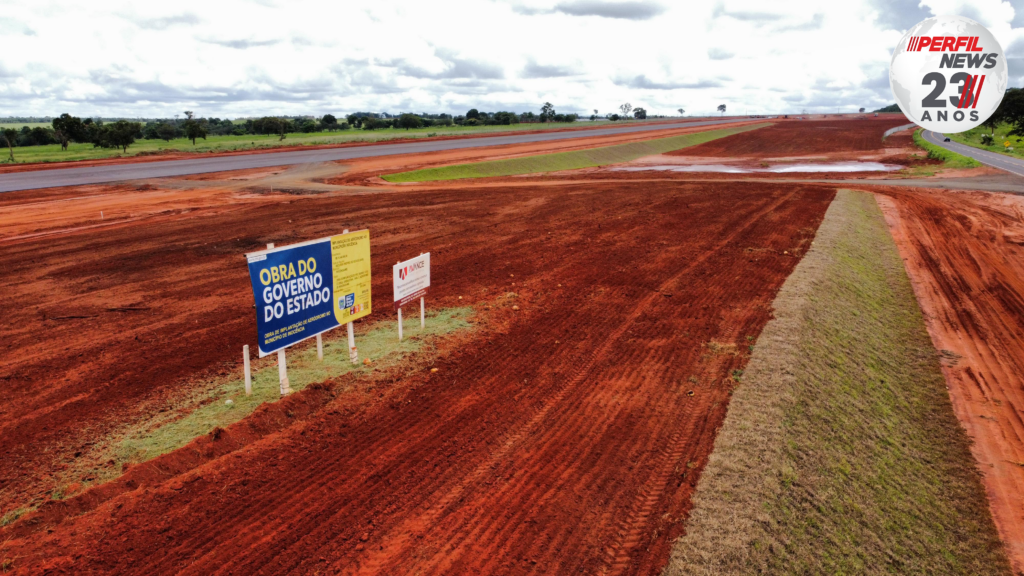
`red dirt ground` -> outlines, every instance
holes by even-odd
[[[828,119],[799,121],[791,120],[777,123],[770,127],[715,140],[696,146],[672,152],[666,155],[704,157],[801,157],[811,155],[836,159],[856,153],[885,151],[886,145],[881,138],[885,130],[910,123],[901,115],[887,115],[853,121]],[[902,144],[905,140],[901,139],[895,143]]]
[[[690,507],[688,500],[728,404],[732,371],[747,362],[744,355],[717,354],[705,345],[712,341],[744,346],[766,323],[773,296],[806,248],[834,192],[827,186],[785,184],[608,182],[601,184],[529,185],[383,190],[367,195],[237,197],[209,207],[106,227],[6,242],[1,255],[8,312],[7,351],[0,373],[9,392],[0,404],[1,506],[43,495],[48,479],[115,424],[138,421],[177,394],[189,376],[236,371],[240,345],[255,343],[250,291],[240,255],[272,241],[283,244],[368,226],[374,235],[374,292],[383,303],[389,291],[389,264],[415,250],[433,252],[437,305],[491,306],[497,315],[479,335],[440,361],[438,374],[420,373],[321,401],[323,388],[308,389],[280,404],[313,406],[233,451],[213,449],[218,442],[232,443],[257,423],[244,420],[215,439],[203,438],[170,458],[194,458],[164,479],[152,472],[119,495],[66,504],[85,512],[62,520],[45,514],[0,531],[3,551],[18,571],[150,573],[310,573],[320,571],[396,573],[590,572],[651,573],[659,571]]]
[[[995,522],[1016,571],[1024,573],[1024,359],[1024,217],[1024,198],[1019,195],[889,188],[877,197],[899,248],[925,316],[928,329],[940,356],[956,414],[974,441],[972,450],[982,472]]]

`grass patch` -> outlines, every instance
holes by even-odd
[[[196,393],[182,401],[175,409],[158,414],[107,440],[98,446],[94,462],[114,461],[114,465],[106,465],[85,470],[70,470],[66,480],[70,482],[88,478],[82,485],[101,483],[118,476],[124,463],[138,464],[180,448],[196,438],[208,434],[218,427],[224,428],[251,414],[262,404],[280,399],[276,354],[259,361],[253,361],[252,395],[245,396],[243,375],[195,386]],[[437,337],[472,328],[468,320],[474,311],[469,306],[428,312],[425,330],[420,328],[418,314],[406,319],[403,324],[406,337],[400,344],[397,339],[397,327],[394,321],[381,321],[374,324],[364,333],[357,333],[356,339],[361,363],[354,366],[350,361],[344,328],[324,335],[324,361],[317,360],[315,339],[288,350],[287,365],[291,390],[295,393],[309,385],[352,372],[367,374],[375,370],[387,369],[404,364],[409,356],[433,346]],[[55,499],[63,498],[63,492],[60,488],[51,496]],[[372,366],[363,366],[362,359],[372,359]]]
[[[21,517],[32,510],[30,507],[23,507],[14,509],[7,512],[0,516],[0,527],[3,527],[13,523]]]
[[[980,167],[981,163],[971,158],[964,156],[931,143],[925,140],[921,135],[922,130],[914,130],[913,137],[915,144],[922,148],[927,152],[928,158],[939,160],[944,163],[943,168],[973,168]]]
[[[430,181],[518,175],[576,169],[628,162],[644,156],[664,153],[770,125],[766,123],[757,125],[708,131],[617,145],[581,150],[431,168],[386,175],[382,179],[393,183]]]
[[[1010,574],[1010,567],[990,515],[987,499],[965,435],[952,410],[939,362],[899,255],[872,195],[841,190],[824,218],[813,245],[779,293],[774,305],[775,318],[765,327],[730,404],[729,411],[697,489],[686,535],[677,541],[666,574]]]
[[[434,127],[405,130],[401,129],[385,129],[372,131],[354,130],[325,133],[290,133],[283,142],[278,135],[209,136],[206,140],[198,140],[194,147],[190,140],[182,138],[170,140],[137,140],[124,155],[120,149],[95,148],[92,144],[72,143],[67,151],[62,151],[59,144],[39,146],[14,147],[15,163],[76,161],[182,152],[201,153],[258,150],[282,147],[314,146],[364,142],[378,142],[408,138],[424,138],[444,136],[460,136],[518,131],[546,131],[562,129],[577,129],[589,127],[591,123],[547,123],[487,126],[468,126]],[[5,146],[0,163],[8,158]]]

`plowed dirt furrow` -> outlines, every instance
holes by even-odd
[[[418,439],[418,436],[414,434],[412,435],[408,435]],[[396,434],[401,434],[401,430],[396,430]],[[372,486],[368,487],[372,490],[373,488]]]
[[[481,189],[472,192],[424,191],[405,195],[399,207],[388,198],[364,207],[365,221],[343,223],[375,229],[375,294],[387,294],[387,266],[424,241],[397,223],[433,206],[444,206],[433,230],[436,275],[445,278],[432,298],[440,306],[468,303],[493,309],[493,323],[458,352],[439,361],[437,375],[412,374],[367,390],[367,399],[346,404],[345,397],[285,431],[163,483],[120,495],[104,505],[7,546],[20,557],[17,569],[29,573],[44,564],[59,573],[112,572],[129,574],[446,573],[657,572],[685,516],[691,491],[728,404],[730,370],[744,363],[743,356],[709,352],[709,341],[741,348],[769,318],[767,305],[797,260],[790,253],[814,232],[834,192],[814,185],[664,184],[654,188],[638,184]],[[307,199],[302,207],[275,206],[279,219],[307,212],[319,215],[307,232],[311,237],[348,208],[349,199]],[[221,222],[222,227],[247,228],[248,222]]]

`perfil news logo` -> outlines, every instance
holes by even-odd
[[[907,117],[922,127],[939,132],[954,133],[965,131],[980,125],[996,111],[1005,92],[1008,74],[1005,54],[994,36],[983,26],[972,20],[959,16],[941,16],[927,19],[910,29],[900,42],[894,52],[890,69],[890,81],[893,93],[900,108]]]

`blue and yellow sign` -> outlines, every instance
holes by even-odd
[[[256,304],[259,353],[262,357],[338,326],[371,314],[370,231],[364,230],[288,246],[246,254]]]

